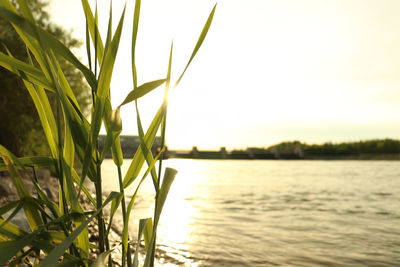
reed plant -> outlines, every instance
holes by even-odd
[[[122,254],[121,266],[138,266],[138,251],[140,240],[145,239],[145,257],[144,266],[153,266],[156,246],[156,233],[164,203],[177,171],[168,167],[162,172],[163,153],[165,144],[166,124],[169,90],[178,86],[184,74],[203,42],[213,19],[215,6],[209,16],[186,66],[175,83],[171,87],[171,75],[173,47],[172,43],[165,77],[139,85],[135,62],[137,36],[141,1],[136,0],[133,21],[132,44],[132,63],[133,89],[119,106],[113,110],[110,97],[110,84],[123,28],[125,12],[125,7],[115,31],[112,32],[112,7],[110,11],[105,43],[99,34],[97,8],[93,11],[87,0],[81,0],[86,20],[86,44],[88,60],[88,66],[84,65],[66,46],[36,24],[26,0],[0,0],[0,16],[10,22],[25,44],[30,59],[28,63],[15,59],[11,53],[0,53],[0,65],[21,78],[36,107],[50,151],[51,155],[46,157],[37,156],[18,158],[0,144],[0,171],[8,170],[20,199],[8,203],[0,208],[0,265],[16,266],[21,263],[33,266],[112,266],[114,262],[108,257],[113,250],[110,246],[109,235],[115,213],[121,208],[123,217],[123,231],[120,243]],[[155,205],[153,218],[140,219],[138,238],[134,255],[131,255],[131,247],[134,243],[129,239],[129,220],[139,188],[147,176],[151,177],[155,192]],[[137,124],[140,141],[140,146],[133,158],[129,160],[129,168],[123,178],[121,170],[123,160],[119,136],[122,129],[120,110],[123,106],[135,103]],[[63,57],[82,73],[91,89],[92,101],[90,120],[84,117],[77,103],[76,98],[57,61],[58,57]],[[165,92],[163,101],[147,130],[143,129],[137,103],[139,99],[165,83]],[[106,155],[110,150],[118,174],[119,192],[112,192],[103,200],[101,165]],[[59,185],[58,201],[51,200],[40,186],[36,174],[36,168],[54,167]],[[12,218],[21,210],[24,212],[31,231],[26,231],[12,222]],[[98,242],[90,242],[88,224],[95,220],[98,232]],[[155,157],[150,151],[158,131],[161,133],[161,150]],[[29,192],[20,173],[26,172],[34,185],[35,193]],[[103,149],[99,149],[98,137],[102,125],[104,124],[107,134]],[[136,179],[140,179],[127,204],[125,191]],[[86,186],[88,181],[96,189],[94,198]],[[48,95],[54,95],[56,108],[52,110]],[[103,210],[108,204],[110,209],[109,219],[103,216]],[[92,207],[87,209],[82,204],[83,197]],[[147,166],[144,175],[138,176],[145,162]],[[3,217],[6,212],[12,212],[8,218]],[[75,165],[77,159],[80,163],[80,168]],[[158,160],[158,170],[154,167]],[[96,252],[93,257],[91,250]]]

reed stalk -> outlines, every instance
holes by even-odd
[[[70,266],[112,266],[112,261],[109,257],[113,250],[110,246],[109,235],[114,215],[121,208],[124,223],[121,246],[122,256],[122,266],[138,266],[138,247],[143,235],[147,240],[144,267],[153,266],[156,248],[156,232],[162,209],[177,171],[170,168],[162,169],[165,146],[168,92],[171,78],[172,44],[166,77],[138,85],[135,58],[135,52],[139,21],[141,0],[135,0],[132,36],[132,65],[133,87],[124,100],[117,108],[112,109],[111,102],[110,86],[124,21],[125,7],[121,15],[116,29],[112,33],[112,6],[110,0],[110,13],[106,40],[104,44],[98,29],[97,0],[94,14],[87,0],[81,0],[86,22],[86,47],[89,67],[85,66],[65,45],[37,25],[31,12],[27,0],[18,0],[16,6],[13,0],[1,0],[0,5],[0,17],[10,22],[27,47],[29,58],[32,54],[36,63],[32,60],[28,63],[18,60],[10,53],[0,53],[0,66],[19,76],[23,82],[35,105],[50,149],[50,155],[45,157],[32,156],[23,158],[18,158],[0,144],[0,171],[8,170],[20,199],[0,207],[0,265],[15,265],[22,263],[27,265],[52,266],[59,264]],[[150,175],[153,181],[155,194],[155,206],[153,218],[140,219],[139,235],[133,260],[129,236],[130,213],[133,209],[136,197],[143,182]],[[123,176],[121,169],[123,159],[119,136],[122,130],[122,121],[120,117],[120,109],[134,101],[136,106],[140,145],[133,158],[129,160],[128,172]],[[58,62],[60,56],[82,73],[91,90],[92,96],[91,119],[86,119],[77,103],[76,98]],[[165,83],[166,87],[163,103],[146,131],[142,128],[137,100]],[[119,192],[112,192],[107,196],[103,196],[101,165],[106,155],[110,150],[118,172]],[[41,190],[35,168],[55,168],[59,183],[59,201],[53,201]],[[174,88],[178,85],[204,40],[212,21],[215,10],[215,5],[208,18],[185,68],[175,83]],[[11,221],[20,209],[24,210],[31,231],[25,231]],[[146,161],[146,172],[140,180],[127,206],[125,197],[126,189],[136,180]],[[27,167],[34,169],[30,177],[37,193],[29,191],[18,171],[27,171]],[[90,242],[88,225],[97,217],[98,243]],[[156,155],[151,154],[151,147],[161,126],[161,143],[160,152]],[[103,124],[107,133],[103,149],[99,149],[98,136]],[[102,210],[110,204],[110,216],[107,230]],[[94,186],[95,200],[84,184],[86,178]],[[92,207],[85,211],[80,200],[83,196]],[[1,217],[7,211],[13,212],[6,220]],[[77,159],[82,167],[78,170],[74,163]],[[98,252],[94,255],[90,253],[90,248],[96,248]],[[51,105],[51,99],[55,99],[55,111]],[[158,172],[154,166],[159,161]]]

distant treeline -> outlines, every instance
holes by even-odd
[[[353,142],[334,143],[330,142],[322,144],[311,144],[311,145],[297,141],[283,142],[269,147],[265,150],[281,154],[291,154],[295,153],[302,157],[323,157],[330,156],[334,157],[357,156],[368,154],[373,155],[381,155],[396,154],[400,153],[400,140],[388,139],[376,139],[372,140]]]

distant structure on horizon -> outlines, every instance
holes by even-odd
[[[140,146],[140,140],[139,136],[129,135],[120,135],[120,139],[122,152],[124,158],[132,158]],[[161,138],[157,136],[156,136],[152,147],[151,150],[154,156],[160,149],[161,145]],[[99,135],[99,146],[102,151],[106,139],[106,135]],[[106,158],[112,158],[111,150],[106,154]]]
[[[196,145],[190,150],[169,150],[166,148],[164,154],[164,159],[171,158],[211,159],[290,159],[294,160],[299,159],[393,159],[400,160],[400,140],[386,139],[376,139],[364,141],[334,144],[330,143],[325,143],[321,145],[310,145],[297,141],[283,142],[268,148],[264,148],[250,147],[244,150],[237,150],[227,151],[225,147],[221,147],[220,150],[199,150]],[[138,136],[128,135],[121,135],[120,138],[123,155],[124,158],[132,158],[140,146],[140,140]],[[160,151],[161,145],[161,137],[156,137],[151,149],[154,156]],[[99,142],[100,149],[103,148],[106,137],[105,135],[99,135]],[[111,151],[105,157],[112,158]]]
[[[212,151],[208,150],[202,151],[197,148],[197,146],[194,146],[191,151],[168,151],[168,157],[173,158],[181,158],[204,159],[302,159],[304,155],[302,150],[300,147],[290,152],[282,152],[277,149],[271,149],[257,148],[251,147],[244,150],[235,150],[228,152],[225,147],[221,147],[219,151]]]
[[[197,146],[193,146],[192,150],[171,150],[166,149],[164,153],[164,158],[180,158],[203,159],[299,159],[303,158],[303,153],[300,147],[292,152],[283,152],[278,149],[268,149],[251,147],[244,150],[235,150],[228,152],[225,147],[221,147],[219,151],[205,150],[199,150]],[[140,140],[139,136],[131,135],[120,135],[121,148],[124,158],[132,158],[140,146]],[[157,136],[151,149],[153,156],[157,154],[161,147],[161,138]],[[99,146],[102,151],[106,139],[106,135],[99,135]],[[106,154],[106,158],[112,158],[111,150]]]

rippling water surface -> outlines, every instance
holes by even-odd
[[[400,161],[228,161],[172,159],[165,161],[165,165],[175,168],[179,171],[166,202],[161,219],[158,237],[159,249],[166,252],[165,265],[196,266],[400,266]],[[140,192],[141,196],[133,211],[132,226],[132,238],[136,238],[136,226],[140,217],[151,217],[152,200],[154,195],[150,178]],[[106,174],[105,188],[109,190],[118,190],[118,183],[111,160],[106,162],[103,170]],[[127,195],[132,194],[133,188],[128,190]]]

